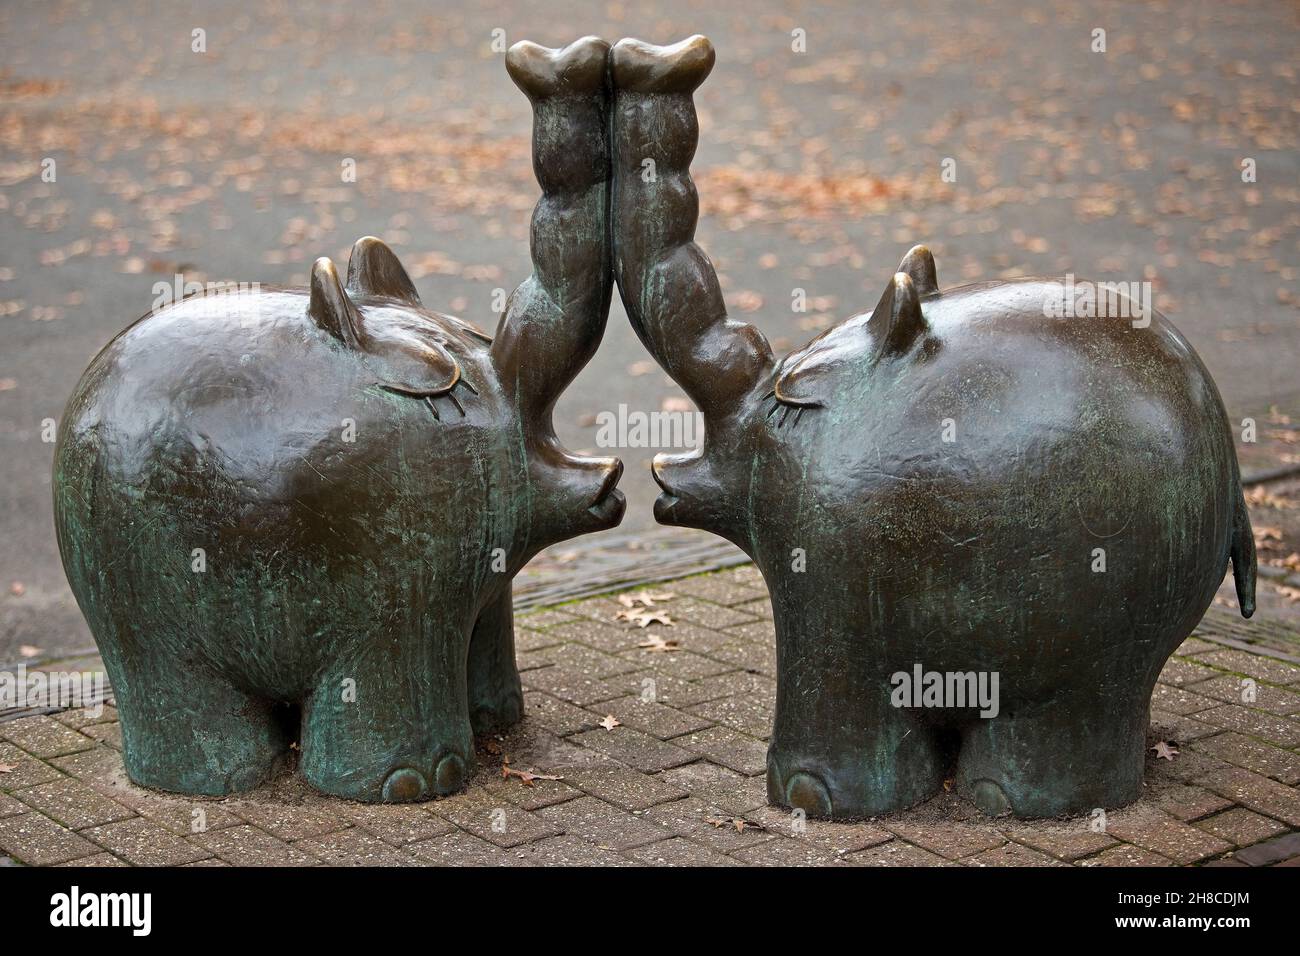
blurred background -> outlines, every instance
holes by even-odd
[[[155,282],[228,280],[303,285],[317,255],[344,261],[355,238],[377,234],[397,250],[428,306],[495,328],[494,289],[510,290],[529,273],[527,225],[538,191],[529,165],[529,105],[504,73],[502,49],[521,38],[557,47],[585,34],[668,43],[700,31],[714,39],[719,62],[698,96],[702,139],[693,169],[702,200],[698,240],[714,259],[733,314],[761,326],[781,355],[840,319],[872,307],[907,247],[925,241],[935,253],[941,286],[1033,273],[1152,283],[1156,304],[1191,341],[1215,376],[1233,421],[1255,418],[1259,441],[1238,446],[1246,473],[1279,473],[1300,465],[1300,175],[1299,6],[1198,0],[1162,3],[756,2],[318,2],[6,2],[0,12],[0,662],[49,658],[92,645],[59,566],[50,510],[51,444],[41,440],[89,359],[117,332],[152,306]],[[623,448],[628,515],[617,531],[568,542],[540,556],[518,585],[526,600],[736,555],[711,536],[656,528],[648,464],[657,448]],[[632,335],[616,297],[603,347],[556,408],[556,428],[570,448],[594,450],[598,413],[690,408]],[[1290,613],[1300,599],[1295,483],[1279,482],[1251,491],[1268,576],[1261,605]],[[342,179],[344,161],[355,161],[355,182]]]

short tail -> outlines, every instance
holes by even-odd
[[[1255,543],[1250,519],[1244,498],[1238,485],[1232,533],[1231,554],[1236,592],[1241,613],[1246,618],[1250,618],[1255,610],[1256,574],[1257,567]]]

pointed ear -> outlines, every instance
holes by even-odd
[[[361,347],[362,329],[360,315],[341,285],[337,271],[332,261],[327,257],[321,257],[314,263],[311,275],[310,298],[308,313],[319,327],[331,334],[349,348],[357,349]]]
[[[372,295],[393,298],[417,307],[422,306],[418,294],[409,276],[392,250],[378,238],[368,236],[360,239],[354,244],[349,258],[347,274],[347,290],[354,295]]]
[[[872,333],[877,358],[904,354],[929,329],[921,310],[916,285],[908,274],[900,272],[895,274],[868,322],[868,327]]]
[[[938,292],[937,275],[934,259],[929,249],[924,245],[916,245],[910,249],[901,262],[897,271],[908,275],[912,280],[919,296],[923,297]]]

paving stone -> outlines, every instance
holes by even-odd
[[[1279,863],[1300,855],[1300,833],[1294,832],[1266,840],[1239,850],[1234,854],[1234,858],[1251,866],[1265,866]]]
[[[894,839],[894,835],[876,824],[864,822],[830,822],[798,816],[792,811],[770,806],[761,806],[742,816],[764,825],[772,833],[813,844],[834,855],[839,856],[885,843]]]
[[[1008,842],[1002,846],[989,849],[963,859],[963,863],[968,866],[993,867],[1037,867],[1052,866],[1059,867],[1068,865],[1049,855],[1014,842]]]
[[[1196,820],[1232,806],[1232,802],[1219,795],[1200,787],[1180,783],[1161,792],[1155,801],[1156,805],[1174,817],[1185,822]]]
[[[1282,747],[1293,747],[1300,743],[1300,722],[1233,704],[1224,704],[1197,714],[1196,719],[1223,728],[1233,729],[1252,736],[1261,738]]]
[[[27,812],[29,808],[24,804],[15,798],[5,794],[0,794],[0,818],[11,816]]]
[[[550,631],[532,630],[520,627],[515,630],[515,648],[517,655],[556,646],[565,643],[565,638]]]
[[[739,581],[732,577],[720,574],[707,574],[671,582],[668,589],[675,594],[689,596],[715,604],[730,606],[760,600],[766,600],[766,592],[760,582],[756,587],[753,583]]]
[[[1243,685],[1247,679],[1234,675],[1225,675],[1197,685],[1197,693],[1228,703],[1240,704],[1280,716],[1286,716],[1300,713],[1300,693],[1292,690],[1258,682],[1250,690],[1255,700],[1243,699],[1248,690]]]
[[[774,701],[776,693],[776,681],[764,675],[751,673],[743,670],[733,670],[728,673],[699,680],[698,685],[700,690],[708,695],[701,703],[733,696],[749,696]]]
[[[100,848],[79,835],[37,812],[30,812],[0,819],[0,850],[17,860],[29,865],[44,866],[87,857],[100,852]]]
[[[1198,781],[1201,785],[1255,811],[1280,820],[1293,827],[1300,827],[1300,792],[1268,778],[1244,769],[1230,768],[1212,772]]]
[[[671,616],[708,628],[719,629],[741,624],[751,623],[757,619],[753,614],[742,611],[737,608],[701,600],[693,597],[683,596],[669,602],[664,606]]]
[[[595,729],[599,719],[587,710],[543,692],[530,691],[524,695],[524,711],[527,719],[533,720],[560,736],[566,736],[585,730]]]
[[[701,685],[695,681],[653,666],[658,660],[670,655],[653,655],[657,660],[650,662],[652,666],[609,680],[608,685],[618,687],[619,691],[614,697],[637,696],[650,692],[659,703],[679,709],[687,707],[721,695],[709,687]]]
[[[231,865],[255,867],[280,866],[312,866],[317,864],[317,859],[309,853],[252,825],[242,824],[192,835],[192,841]]]
[[[738,831],[733,825],[720,822],[733,815],[693,797],[686,799],[658,805],[645,811],[644,817],[670,833],[683,836],[721,852],[727,853],[774,839],[775,834],[751,826]]]
[[[1209,679],[1220,677],[1222,672],[1188,659],[1173,657],[1166,662],[1158,678],[1158,682],[1179,687],[1187,687]]]
[[[505,779],[497,776],[480,786],[489,794],[525,810],[531,811],[559,804],[582,796],[582,791],[564,780],[536,780],[529,784],[516,777]],[[536,772],[536,768],[519,765],[516,769]]]
[[[928,851],[899,840],[893,841],[846,855],[841,859],[854,865],[882,867],[931,867],[951,865],[948,860]]]
[[[1180,754],[1172,761],[1159,759],[1148,750],[1145,768],[1148,786],[1160,785],[1168,781],[1190,783],[1211,772],[1232,766],[1220,758],[1202,751],[1193,749],[1185,743],[1180,743]],[[1179,740],[1175,736],[1169,734],[1162,737],[1167,740]]]
[[[1007,840],[992,824],[954,822],[912,823],[889,821],[880,825],[903,840],[948,859],[957,859],[1002,846]]]
[[[553,825],[558,831],[575,836],[601,847],[614,850],[623,850],[664,839],[663,829],[637,815],[590,796],[584,797],[538,811],[538,815]]]
[[[639,665],[623,656],[605,653],[579,643],[566,643],[516,656],[521,673],[537,667],[560,667],[571,673],[597,681],[636,670]]]
[[[346,803],[341,806],[342,813],[354,824],[387,843],[399,847],[411,843],[432,838],[450,832],[453,828],[450,823],[428,811],[425,806],[420,804],[384,805]]]
[[[1196,655],[1196,662],[1207,664],[1219,669],[1249,676],[1275,684],[1293,684],[1300,683],[1300,667],[1280,660],[1236,649],[1221,649]]]
[[[14,791],[41,784],[60,777],[60,772],[48,764],[30,756],[8,742],[0,744],[0,766],[13,767],[0,774],[0,791]]]
[[[557,609],[540,609],[517,614],[515,620],[516,626],[533,629],[545,629],[574,621],[574,616]]]
[[[1195,636],[1191,636],[1186,639],[1175,652],[1175,656],[1186,657],[1205,652],[1219,649],[1222,645],[1216,644],[1205,640]]]
[[[687,651],[717,660],[722,651],[740,640],[736,634],[699,626],[682,621],[676,621],[670,635],[681,651]]]
[[[107,868],[128,867],[128,864],[106,852],[101,852],[91,856],[55,864],[59,867],[94,868]]]
[[[766,594],[766,584],[760,571],[753,563],[745,562],[731,569],[719,572],[719,576],[731,579],[740,584],[760,589]]]
[[[734,671],[735,665],[684,649],[668,652],[655,651],[645,648],[635,648],[619,656],[633,666],[637,672],[651,667],[658,674],[685,680],[696,681]],[[669,639],[672,635],[659,632],[659,636]]]
[[[1243,808],[1235,808],[1205,820],[1198,821],[1195,825],[1238,847],[1245,847],[1283,832],[1287,829],[1283,824],[1254,812]]]
[[[614,850],[596,845],[573,836],[562,835],[547,838],[505,851],[515,857],[515,865],[549,867],[630,867],[638,865],[635,861]]]
[[[616,621],[618,612],[626,609],[612,596],[608,595],[603,595],[568,604],[563,606],[563,611],[574,616],[586,618],[600,622],[610,624]]]
[[[702,759],[689,764],[664,771],[659,777],[673,784],[683,792],[692,794],[735,815],[746,815],[751,811],[766,807],[766,782],[764,776],[749,776],[706,760]]]
[[[583,707],[625,695],[628,691],[624,684],[618,683],[616,679],[600,680],[557,666],[549,666],[521,673],[521,682],[528,691],[542,691],[566,701]],[[626,680],[626,675],[620,675]]]
[[[513,805],[499,802],[494,806],[480,799],[476,803],[467,801],[447,807],[456,797],[434,805],[435,812],[467,832],[500,847],[509,848],[557,834],[561,831],[536,813],[523,810]]]
[[[1264,774],[1289,785],[1300,783],[1300,755],[1276,747],[1268,746],[1242,734],[1234,732],[1228,732],[1195,742],[1193,746],[1197,749],[1213,754],[1230,763]]]
[[[560,639],[565,642],[573,642],[613,656],[632,649],[642,638],[643,630],[630,628],[621,623],[597,621],[588,619],[573,619],[573,621],[546,631],[547,637]]]
[[[757,739],[766,740],[770,735],[774,722],[775,700],[767,695],[747,694],[726,697],[696,705],[688,709],[690,713],[711,722],[715,722]]]
[[[52,758],[47,762],[67,774],[93,785],[97,781],[109,780],[119,776],[125,777],[120,753],[104,746],[97,746],[92,749],[60,757]],[[4,745],[0,745],[0,763],[4,760],[3,753]],[[4,778],[0,776],[0,787],[4,786]]]
[[[437,866],[465,866],[476,867],[509,865],[512,861],[501,848],[460,830],[455,830],[447,835],[411,844],[408,849],[419,858]]]
[[[395,848],[372,834],[355,828],[304,839],[294,844],[294,848],[311,854],[330,866],[375,866],[392,867],[417,865],[416,858]]]
[[[1074,861],[1114,846],[1118,841],[1107,833],[1090,830],[1087,821],[1079,821],[1069,824],[1046,822],[1010,821],[999,826],[1002,832],[1014,841],[1024,843],[1057,858],[1067,861]]]
[[[121,751],[123,747],[121,725],[117,722],[104,722],[85,726],[81,731],[82,734],[116,750]]]
[[[697,714],[673,708],[661,703],[643,700],[640,696],[630,695],[603,703],[593,710],[593,723],[598,723],[606,714],[615,716],[624,725],[644,732],[658,739],[665,740],[712,726],[713,721]]]
[[[763,774],[766,769],[766,744],[725,727],[714,727],[675,739],[675,743],[689,750],[707,757],[714,762],[747,775]]]
[[[836,865],[840,862],[839,858],[834,854],[817,845],[804,841],[782,837],[778,837],[757,845],[737,850],[732,853],[733,857],[747,864],[762,866],[797,867],[822,866]]]
[[[118,721],[117,708],[110,705],[104,704],[98,707],[78,708],[63,711],[50,715],[54,719],[75,730],[91,724]]]
[[[1193,714],[1217,706],[1218,702],[1213,698],[1179,688],[1171,685],[1158,683],[1153,690],[1152,707],[1170,713],[1182,716]]]
[[[628,727],[616,727],[611,731],[602,728],[574,735],[571,740],[583,746],[588,747],[635,768],[647,771],[656,771],[690,762],[696,758],[691,751]]]
[[[1162,739],[1177,742],[1183,744],[1221,732],[1222,726],[1205,722],[1200,719],[1206,711],[1198,713],[1195,718],[1172,714],[1153,708],[1150,715],[1151,729]]]
[[[95,746],[94,741],[82,734],[47,716],[37,716],[0,723],[0,737],[15,745],[32,756],[43,759],[59,756],[89,749]]]
[[[728,643],[709,653],[711,658],[730,664],[747,672],[753,672],[774,680],[776,675],[776,650],[773,636],[761,639],[761,643],[756,639],[747,638]]]
[[[107,824],[81,831],[82,835],[130,864],[140,866],[173,866],[201,859],[209,855],[209,851],[186,841],[172,832],[142,817]]]
[[[740,866],[740,862],[713,849],[682,837],[672,837],[656,843],[626,851],[626,855],[650,866],[690,867]]]
[[[1079,865],[1087,867],[1165,867],[1173,865],[1168,859],[1140,847],[1127,844],[1120,844],[1097,855],[1080,861]]]
[[[666,775],[674,771],[667,771],[663,774],[649,775],[618,765],[578,769],[569,774],[565,781],[590,794],[625,810],[640,810],[687,796],[687,790],[677,785]]]
[[[337,800],[326,805],[322,797],[319,802],[285,803],[243,798],[227,803],[227,808],[248,822],[283,840],[292,841],[320,835],[346,828],[350,823],[342,813]]]
[[[22,802],[71,829],[76,830],[130,818],[136,815],[132,810],[106,797],[85,784],[71,777],[61,777],[53,781],[20,791],[17,795]]]
[[[1138,807],[1113,812],[1108,816],[1107,833],[1124,841],[1154,852],[1177,863],[1190,864],[1232,850],[1232,845],[1214,835],[1183,822],[1153,807]]]

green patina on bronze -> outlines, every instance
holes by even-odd
[[[1255,555],[1228,422],[1213,380],[1187,342],[1158,312],[1141,328],[1127,318],[1052,318],[1044,307],[1061,286],[1045,279],[982,283],[940,292],[931,253],[919,245],[906,255],[874,310],[845,321],[779,363],[756,328],[729,320],[711,263],[693,241],[698,205],[688,168],[698,139],[692,94],[713,67],[713,47],[699,36],[665,49],[625,39],[612,49],[615,275],[632,324],[647,348],[704,412],[708,429],[701,452],[656,459],[657,519],[722,534],[752,555],[771,591],[777,632],[778,690],[768,765],[769,800],[823,817],[856,818],[902,809],[935,794],[954,767],[957,787],[987,812],[1051,817],[1129,803],[1140,795],[1150,695],[1163,663],[1200,620],[1232,559],[1242,614],[1253,612]],[[895,707],[892,674],[924,671],[999,674],[998,716],[983,719],[974,708]],[[655,177],[641,176],[646,158],[654,160]],[[1094,570],[1100,547],[1106,571]]]
[[[120,709],[126,769],[138,784],[181,793],[219,795],[253,788],[273,774],[299,740],[301,774],[322,792],[368,801],[420,800],[459,789],[472,767],[473,733],[508,725],[521,717],[522,701],[513,648],[510,579],[538,550],[566,538],[615,526],[623,512],[617,459],[575,457],[560,446],[550,422],[555,399],[593,354],[602,335],[611,295],[608,44],[589,37],[559,51],[518,43],[506,57],[510,74],[534,105],[533,158],[543,195],[532,220],[533,275],[513,293],[495,337],[424,308],[395,255],[377,239],[362,239],[353,249],[345,283],[327,258],[314,264],[310,289],[271,289],[194,296],[136,321],[96,356],[77,387],[61,423],[54,469],[54,504],[60,549],[69,581],[101,650]]]

